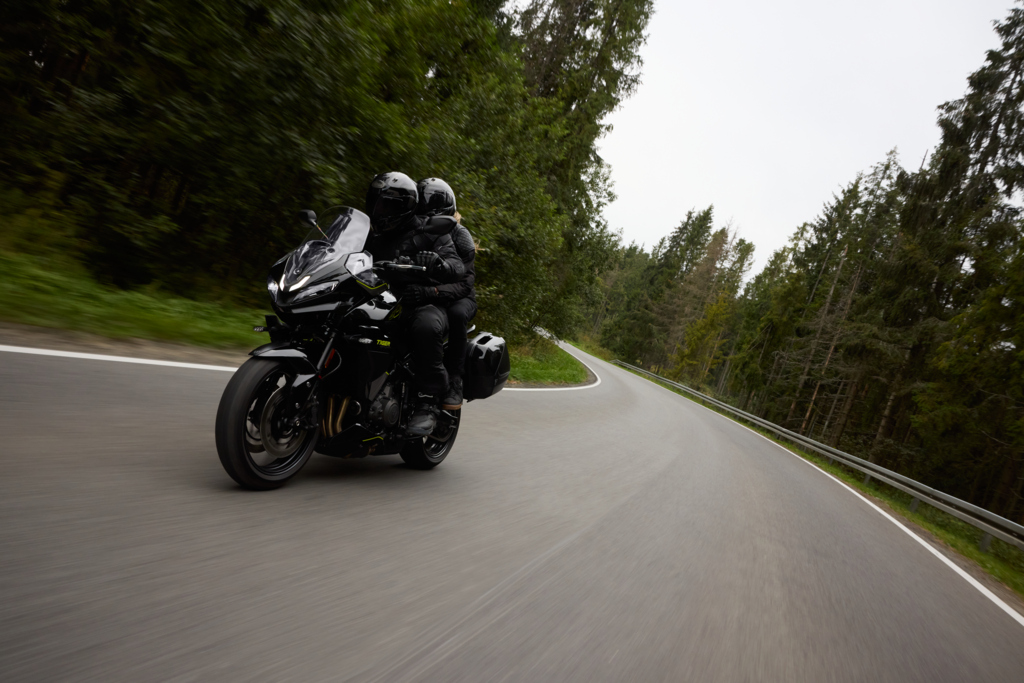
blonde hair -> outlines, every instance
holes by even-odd
[[[472,240],[474,245],[474,251],[478,252],[484,250],[480,245],[480,243],[478,239],[472,236]],[[462,216],[457,210],[453,215],[458,224],[461,224],[461,220]]]

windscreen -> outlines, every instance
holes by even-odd
[[[318,226],[310,231],[299,246],[288,256],[284,273],[285,286],[298,284],[303,278],[309,277],[311,281],[315,281],[318,275],[343,265],[345,257],[352,253],[362,251],[370,231],[370,223],[367,215],[349,207],[335,207],[326,211],[318,220]]]

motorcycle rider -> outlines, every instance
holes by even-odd
[[[457,223],[450,236],[463,263],[465,272],[461,279],[456,282],[429,287],[420,287],[424,290],[416,295],[444,309],[448,318],[449,339],[444,361],[449,380],[448,389],[441,403],[442,408],[448,410],[460,410],[463,400],[463,372],[467,342],[467,326],[477,311],[475,291],[475,243],[468,229],[463,225],[457,212],[454,192],[448,183],[438,178],[425,178],[417,184],[419,200],[416,214],[428,217],[442,215],[456,217]]]
[[[376,261],[410,259],[412,263],[426,268],[427,282],[421,286],[408,286],[401,292],[402,304],[415,307],[409,326],[410,347],[417,388],[417,407],[407,425],[407,434],[411,436],[426,436],[433,431],[439,410],[439,403],[448,386],[448,378],[443,359],[443,341],[448,329],[448,320],[445,313],[427,300],[426,291],[430,288],[459,281],[464,273],[463,263],[449,235],[433,235],[420,231],[428,219],[416,215],[418,192],[416,183],[404,173],[390,172],[377,175],[371,183],[366,196],[366,211],[370,218],[373,233],[365,246]]]

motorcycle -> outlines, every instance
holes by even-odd
[[[221,464],[234,481],[247,489],[264,490],[277,488],[296,475],[315,453],[345,458],[398,454],[411,468],[427,470],[439,465],[453,449],[461,422],[462,410],[442,410],[432,434],[416,438],[405,436],[405,425],[415,409],[415,378],[405,331],[414,307],[404,306],[396,293],[399,284],[425,278],[425,268],[398,261],[377,261],[364,248],[371,231],[368,215],[348,207],[332,207],[319,222],[314,211],[302,211],[303,220],[312,227],[300,245],[272,266],[266,283],[275,315],[266,315],[266,325],[253,329],[270,334],[270,342],[256,349],[232,377],[222,395],[216,418],[216,445]],[[465,401],[487,398],[504,388],[511,364],[504,339],[482,332],[469,340],[463,373]],[[443,216],[430,219],[422,229],[435,235],[450,232],[456,222]]]

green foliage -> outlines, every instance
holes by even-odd
[[[553,145],[543,163],[546,170],[546,189],[566,221],[560,226],[563,250],[551,269],[558,284],[537,304],[550,315],[544,326],[557,335],[566,336],[584,326],[583,310],[600,300],[597,275],[610,264],[616,242],[601,214],[603,207],[614,198],[610,187],[609,170],[597,152],[596,143],[608,130],[603,118],[616,109],[622,100],[634,92],[639,82],[641,62],[639,49],[646,39],[644,32],[653,12],[653,0],[529,0],[518,19],[525,65],[526,84],[533,96],[552,103],[551,115],[560,125],[549,133]]]
[[[601,346],[598,341],[588,334],[582,334],[575,340],[571,342],[574,346],[591,355],[606,361],[610,361],[615,358],[615,354]]]
[[[264,311],[239,309],[231,305],[199,302],[165,294],[155,289],[124,291],[98,285],[81,266],[69,260],[50,257],[12,256],[0,252],[0,267],[6,275],[7,300],[4,309],[4,318],[20,323],[88,332],[115,338],[134,338],[166,340],[205,346],[237,349],[252,348],[267,341],[266,335],[252,332],[252,326],[263,324]]]
[[[736,237],[726,228],[714,230],[713,207],[698,212],[691,210],[677,228],[648,255],[634,245],[620,251],[620,260],[607,278],[606,304],[599,320],[601,343],[624,358],[655,366],[666,365],[681,373],[692,367],[701,379],[717,362],[718,348],[730,338],[718,338],[726,321],[734,315],[738,291],[753,254],[753,245]],[[710,346],[701,342],[691,328],[701,320],[715,327]]]
[[[585,367],[577,360],[548,339],[538,337],[529,342],[512,346],[510,350],[511,360],[511,371],[510,378],[513,382],[550,385],[562,385],[581,384],[587,380],[588,374]]]
[[[709,371],[721,362],[721,349],[724,342],[723,336],[730,312],[730,302],[722,292],[715,302],[708,307],[700,319],[687,326],[683,343],[679,346],[675,355],[675,367],[671,374],[675,378],[690,382],[696,386],[702,386]]]
[[[481,242],[478,275],[482,321],[514,338],[527,338],[538,323],[561,335],[580,323],[579,306],[590,296],[614,243],[599,213],[610,194],[606,170],[594,151],[606,116],[635,86],[650,0],[589,4],[584,17],[571,12],[552,15],[543,30],[567,36],[567,45],[584,59],[548,62],[534,49],[542,35],[515,30],[518,20],[494,0],[424,0],[324,2],[297,0],[47,1],[5,4],[0,12],[0,108],[6,131],[0,143],[0,197],[28,197],[33,205],[0,204],[11,225],[26,211],[61,217],[68,249],[102,282],[127,289],[148,285],[198,298],[211,296],[261,302],[264,271],[300,237],[295,210],[341,203],[361,207],[368,180],[379,171],[400,169],[415,177],[442,175],[455,187],[466,224]],[[540,68],[558,88],[538,89],[534,76]]]

